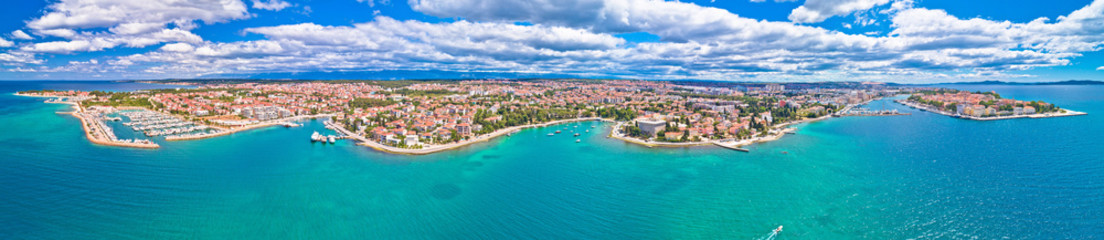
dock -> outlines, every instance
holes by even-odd
[[[727,145],[718,141],[714,141],[713,144],[721,147],[725,148],[742,152],[750,152],[750,150],[749,149],[741,148],[738,144],[738,142],[730,145]]]

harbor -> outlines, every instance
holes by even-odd
[[[122,124],[129,127],[134,131],[143,133],[146,137],[182,137],[202,135],[216,133],[222,130],[188,121],[174,116],[142,109],[144,110],[130,110],[117,112],[124,117],[128,120]]]
[[[78,118],[82,123],[82,127],[85,132],[87,137],[94,143],[106,145],[143,148],[159,148],[160,146],[148,139],[121,139],[116,136],[114,129],[107,125],[104,121],[112,121],[118,117],[108,117],[108,113],[113,113],[116,109],[109,107],[94,107],[86,110],[78,107],[78,110],[71,113],[73,116]]]

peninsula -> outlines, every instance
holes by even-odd
[[[945,108],[956,109],[954,104],[930,105],[936,102],[952,102],[951,98],[973,103],[990,101],[996,110],[1012,107],[1013,115],[1037,117],[1078,114],[1049,104],[984,97],[996,94],[965,93],[947,89],[921,89],[854,82],[770,84],[766,83],[668,82],[632,80],[550,79],[521,80],[375,81],[268,81],[253,80],[185,81],[157,82],[189,85],[193,88],[163,89],[123,92],[41,90],[21,92],[25,96],[50,97],[48,101],[75,105],[74,115],[82,120],[89,139],[100,144],[129,147],[157,147],[153,140],[177,141],[215,137],[255,128],[273,126],[297,127],[296,121],[309,118],[327,118],[326,126],[340,134],[337,138],[352,139],[376,150],[400,154],[426,154],[443,151],[513,133],[522,129],[576,121],[607,121],[615,123],[609,137],[647,146],[676,147],[714,145],[740,150],[739,146],[778,139],[794,130],[790,125],[835,117],[908,115],[894,110],[871,110],[860,107],[871,100],[903,94],[914,94],[902,103],[949,115]],[[145,135],[145,139],[116,140],[111,126],[105,122],[115,122]],[[1017,114],[1020,104],[1025,109],[1038,109],[1030,114]],[[312,136],[312,140],[325,141],[325,136]],[[994,110],[997,117],[1008,116]],[[556,131],[547,135],[569,134]],[[994,117],[980,114],[977,118]]]
[[[941,88],[919,90],[908,98],[896,101],[907,106],[944,115],[973,120],[995,120],[1019,118],[1032,118],[1055,117],[1083,115],[1087,113],[1063,109],[1049,103],[1038,101],[1026,101],[1007,98],[1003,98],[995,92],[972,92]]]

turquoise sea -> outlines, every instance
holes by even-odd
[[[891,102],[883,105],[914,114],[909,116],[839,118],[797,126],[799,131],[778,141],[752,146],[750,154],[713,147],[675,148],[648,148],[605,138],[610,124],[592,122],[579,124],[578,129],[597,127],[582,135],[580,144],[567,134],[550,137],[544,134],[576,123],[531,130],[456,150],[427,156],[389,155],[341,141],[335,145],[311,144],[308,139],[312,131],[330,132],[315,120],[296,128],[273,127],[205,140],[166,143],[156,150],[96,146],[86,141],[76,118],[55,113],[67,111],[70,106],[42,103],[42,99],[13,96],[14,91],[34,89],[128,90],[166,86],[102,82],[0,82],[0,239],[759,239],[781,224],[786,227],[777,239],[1104,239],[1104,91],[1104,86],[951,86],[971,90],[996,90],[1005,97],[1043,100],[1090,114],[1076,117],[981,122],[957,119],[909,109]]]

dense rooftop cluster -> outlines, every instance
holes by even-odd
[[[937,89],[933,90],[923,90],[909,97],[907,101],[923,104],[937,109],[938,110],[950,112],[961,116],[984,117],[993,117],[1026,115],[1058,112],[1062,110],[1052,104],[1038,101],[1026,101],[1004,98],[994,92],[975,92],[961,91],[950,89]]]
[[[390,146],[412,148],[456,142],[509,127],[586,117],[599,117],[628,123],[622,131],[628,136],[651,140],[677,142],[733,138],[740,139],[765,134],[775,125],[833,114],[844,106],[896,93],[897,89],[887,88],[882,84],[832,84],[820,85],[798,84],[789,85],[773,84],[724,85],[624,80],[470,80],[466,81],[314,81],[310,82],[286,81],[197,82],[194,89],[169,89],[116,93],[71,91],[65,94],[91,96],[84,105],[137,106],[174,114],[187,119],[221,127],[243,126],[297,116],[333,113],[335,122],[354,133]]]

